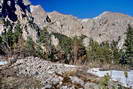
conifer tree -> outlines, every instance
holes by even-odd
[[[125,47],[125,53],[127,61],[129,64],[133,64],[133,28],[129,25],[128,24],[128,29],[126,33]]]

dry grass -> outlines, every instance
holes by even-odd
[[[41,89],[42,85],[40,81],[34,78],[30,78],[26,77],[28,78],[24,77],[20,78],[22,77],[3,77],[5,78],[1,78],[0,84],[0,86],[1,84],[0,89]]]

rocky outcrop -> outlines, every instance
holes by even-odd
[[[86,35],[101,43],[101,42],[105,41],[109,41],[110,42],[114,40],[114,41],[118,41],[119,37],[120,39],[124,39],[125,37],[125,32],[126,32],[128,28],[128,24],[132,24],[133,22],[133,18],[129,16],[118,13],[106,12],[103,13],[97,17],[96,17],[92,19],[81,20],[81,21],[83,25],[84,29],[86,29],[85,34]]]
[[[83,28],[81,23],[79,22],[81,21],[77,21],[79,20],[75,17],[67,15],[64,15],[60,13],[56,12],[50,12],[52,13],[48,13],[49,18],[50,16],[51,21],[52,21],[50,25],[48,25],[48,30],[54,32],[63,34],[69,36],[70,37],[79,36],[83,33],[79,33],[82,32],[82,28]]]
[[[50,76],[55,74],[57,73],[61,74],[67,71],[75,71],[77,67],[73,65],[69,65],[63,64],[53,63],[49,61],[46,61],[42,59],[35,57],[28,57],[26,58],[17,60],[16,63],[15,63],[11,66],[14,66],[14,68],[19,70],[19,74],[21,75],[22,73],[22,75],[35,76],[41,78],[39,79],[46,77],[50,75]]]
[[[34,18],[32,16],[30,6],[30,2],[27,1],[29,0],[2,0],[0,3],[1,7],[0,8],[1,8],[0,12],[1,10],[0,15],[0,19],[2,23],[1,24],[0,33],[4,33],[5,30],[8,31],[9,24],[8,26],[6,25],[5,24],[5,23],[10,24],[10,26],[12,29],[13,32],[13,27],[14,29],[15,25],[20,24],[20,28],[22,29],[23,39],[26,40],[28,40],[26,39],[30,36],[35,42],[38,38],[39,30],[40,29],[38,25],[35,23],[34,22]]]
[[[0,66],[0,80],[1,80],[0,84],[2,84],[2,86],[0,86],[1,89],[9,89],[14,88],[12,89],[21,89],[26,87],[27,86],[32,89],[33,89],[36,87],[40,89],[99,89],[100,86],[99,83],[101,80],[101,78],[99,78],[88,73],[87,74],[87,70],[88,68],[83,67],[74,65],[70,65],[57,63],[53,63],[49,61],[44,60],[36,57],[25,57],[27,58],[17,59],[17,61],[13,63],[8,65],[8,64],[4,66]],[[117,83],[115,82],[110,81],[108,86],[109,88],[110,89],[114,89],[114,87],[117,87]],[[17,85],[17,88],[16,87]]]
[[[32,15],[34,18],[34,23],[36,23],[42,30],[46,22],[47,23],[47,21],[45,21],[45,20],[47,16],[47,14],[46,13],[40,5],[34,6],[32,5],[30,6]]]
[[[79,19],[75,17],[69,15],[65,15],[57,12],[50,12],[52,13],[48,13],[48,15],[50,18],[52,22],[51,23],[48,27],[48,30],[54,32],[60,33],[66,35],[70,37],[84,35],[88,37],[85,43],[87,45],[88,40],[91,38],[100,43],[103,42],[108,41],[110,42],[115,41],[119,41],[120,48],[121,48],[124,42],[125,36],[125,32],[126,32],[128,28],[128,24],[132,25],[133,23],[133,17],[128,16],[123,14],[110,12],[105,12],[100,15],[96,17],[91,19],[92,18],[86,19]]]
[[[118,45],[120,49],[121,48],[124,42],[125,36],[125,32],[126,32],[128,28],[128,24],[131,24],[129,25],[133,26],[133,17],[129,16],[119,13],[108,12],[104,12],[98,16],[94,18],[83,19],[79,19],[73,16],[69,15],[65,15],[55,11],[54,12],[46,13],[40,6],[36,6],[35,9],[33,12],[33,14],[35,13],[34,11],[37,10],[38,10],[40,14],[38,14],[32,16],[36,18],[36,22],[38,23],[40,27],[45,27],[49,30],[47,31],[63,34],[70,37],[79,36],[83,35],[87,36],[87,37],[84,42],[85,45],[88,45],[89,39],[91,38],[100,43],[107,41],[111,42],[114,41],[119,41]],[[48,24],[47,20],[45,23],[45,21],[47,17],[51,20],[50,21]],[[39,21],[38,18],[35,17],[39,17]],[[44,20],[44,24],[43,22]]]

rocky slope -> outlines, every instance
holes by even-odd
[[[49,30],[51,31],[58,32],[62,34],[64,34],[71,37],[75,35],[80,35],[82,34],[88,37],[88,38],[92,38],[100,43],[105,41],[109,41],[110,42],[114,40],[114,41],[118,41],[119,39],[121,45],[122,45],[125,38],[125,33],[128,27],[128,24],[133,24],[133,17],[128,16],[123,14],[110,12],[105,12],[100,15],[96,17],[91,19],[92,18],[86,19],[79,19],[72,16],[66,15],[61,14],[56,12],[50,12],[52,13],[48,13],[48,14],[52,21],[53,22],[51,26],[50,24]]]
[[[36,57],[26,57],[28,58],[20,59],[16,59],[18,60],[14,63],[5,65],[6,66],[0,66],[0,84],[1,84],[0,88],[3,89],[30,89],[51,89],[99,89],[100,85],[99,82],[101,81],[100,78],[99,78],[88,73],[87,72],[86,68],[79,66],[62,64],[56,63],[52,63]],[[117,83],[115,82],[110,81],[108,85],[108,88],[111,89],[117,89]],[[123,88],[121,89],[125,89],[127,88]]]
[[[35,15],[32,17],[38,17],[40,16],[40,19],[36,22],[41,23],[41,26],[43,26],[47,27],[48,31],[59,33],[66,35],[70,37],[78,36],[83,35],[87,36],[88,37],[85,41],[86,46],[88,43],[88,39],[92,38],[100,43],[106,41],[112,42],[113,40],[115,41],[119,41],[118,47],[119,46],[121,48],[124,42],[125,36],[125,32],[127,31],[128,25],[129,23],[132,27],[133,25],[133,17],[125,15],[120,13],[108,12],[104,12],[98,16],[94,18],[80,19],[77,18],[73,16],[69,15],[65,15],[55,11],[53,12],[47,13],[40,8],[40,6],[36,6],[36,10],[37,9],[37,7],[40,14],[37,15],[39,16]],[[47,20],[44,24],[42,21],[42,16],[45,21],[47,16],[48,18],[49,16],[50,22],[46,24]]]

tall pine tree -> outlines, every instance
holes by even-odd
[[[128,64],[132,65],[133,67],[133,28],[129,25],[128,24],[128,29],[126,33],[125,47],[125,53]]]

